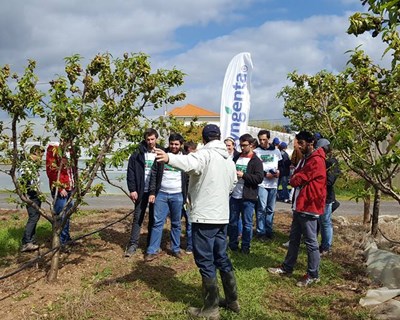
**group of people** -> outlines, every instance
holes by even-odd
[[[159,256],[164,224],[169,215],[171,223],[171,256],[181,259],[181,219],[186,217],[186,253],[193,253],[194,259],[202,277],[203,306],[199,308],[189,308],[188,312],[192,317],[218,319],[220,306],[236,312],[240,311],[237,294],[237,286],[232,264],[227,253],[227,249],[249,255],[253,232],[253,216],[256,212],[255,237],[264,241],[274,236],[273,221],[279,181],[284,185],[291,184],[293,194],[290,200],[288,190],[282,188],[280,199],[292,202],[293,216],[287,254],[282,266],[267,269],[272,274],[287,275],[293,272],[302,238],[307,248],[307,274],[297,285],[306,286],[319,281],[319,270],[320,254],[331,251],[333,232],[331,220],[332,204],[335,200],[333,185],[339,173],[338,163],[331,155],[329,141],[322,138],[317,141],[314,135],[306,131],[300,131],[296,136],[297,144],[291,159],[284,154],[287,147],[286,143],[270,143],[270,131],[260,130],[256,139],[247,133],[239,137],[240,152],[235,149],[236,141],[230,137],[221,142],[221,133],[218,126],[210,124],[203,127],[202,136],[204,146],[198,150],[195,143],[185,143],[182,135],[173,132],[168,139],[168,148],[164,150],[157,144],[158,132],[151,128],[144,131],[143,140],[129,159],[127,173],[127,183],[131,199],[135,205],[132,226],[125,256],[130,257],[138,251],[141,226],[148,211],[148,226],[145,261],[152,261]],[[56,147],[47,150],[46,168],[56,208],[64,206],[69,197],[73,182],[74,166],[66,165],[68,161],[59,156]],[[65,224],[61,237],[61,243],[69,240],[68,223]],[[217,279],[218,271],[222,282],[225,299],[220,298]],[[320,246],[317,239],[318,226],[320,226],[322,242]],[[282,174],[283,163],[289,166],[289,173]],[[56,170],[58,176],[54,182],[52,170]],[[29,244],[31,235],[27,234],[24,241]],[[297,157],[295,169],[293,161]]]

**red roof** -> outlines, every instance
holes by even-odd
[[[190,117],[219,117],[219,114],[215,112],[211,111],[205,109],[191,104],[187,104],[187,105],[181,107],[177,107],[170,111],[168,114],[176,117],[185,117],[183,116]]]

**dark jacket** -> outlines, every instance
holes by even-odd
[[[279,177],[285,176],[289,176],[290,175],[290,171],[291,161],[289,157],[289,156],[285,150],[282,150],[281,152],[282,158],[283,159],[278,162]]]
[[[143,140],[139,145],[138,150],[131,155],[129,159],[127,171],[127,185],[129,192],[138,192],[138,198],[141,199],[143,195],[144,191],[145,181],[144,179],[145,175],[145,152],[147,152],[147,143]],[[156,148],[161,148],[158,144]]]
[[[243,195],[243,199],[248,200],[257,200],[258,192],[258,185],[262,182],[264,177],[263,164],[262,162],[254,152],[253,155],[248,164],[246,172],[242,177],[244,181]],[[236,163],[240,156],[238,153],[232,160]]]
[[[151,172],[149,184],[149,194],[152,195],[157,195],[161,187],[161,184],[164,171],[164,165],[166,165],[162,162],[157,162],[155,161],[152,167]],[[188,176],[186,172],[181,171],[181,184],[183,199],[183,203],[186,203],[187,192],[188,188]],[[168,153],[169,149],[164,150]]]
[[[336,200],[335,196],[334,185],[337,179],[341,172],[339,166],[337,159],[333,157],[330,157],[326,159],[327,180],[327,194],[326,203],[331,203],[335,201]]]

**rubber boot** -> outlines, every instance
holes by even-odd
[[[219,306],[223,307],[232,311],[236,313],[240,313],[240,307],[238,302],[237,289],[236,280],[233,271],[228,272],[224,272],[220,271],[220,274],[223,286],[225,297],[225,299],[220,299],[219,304]]]
[[[208,278],[202,277],[202,292],[204,303],[203,307],[201,308],[190,307],[188,310],[188,314],[195,319],[197,318],[213,320],[220,320],[219,309],[219,294],[217,278]]]

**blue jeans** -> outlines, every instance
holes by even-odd
[[[282,268],[287,272],[292,273],[297,260],[302,234],[303,236],[307,251],[307,274],[313,278],[317,278],[319,269],[320,256],[317,238],[317,226],[318,218],[298,212],[293,212],[293,216],[289,240],[290,240],[287,254]]]
[[[193,250],[192,237],[192,226],[189,220],[189,213],[190,213],[189,209],[183,209],[182,211],[182,215],[185,219],[186,235],[187,245],[186,249],[187,251],[191,251]]]
[[[56,215],[60,214],[64,208],[71,195],[71,192],[68,192],[68,195],[65,197],[61,197],[59,193],[54,204],[54,211]],[[70,229],[70,220],[68,217],[66,221],[60,235],[60,241],[62,245],[71,240],[69,229]],[[69,210],[71,209],[73,205],[73,201],[71,201],[65,211],[61,217],[63,224]]]
[[[242,236],[242,249],[249,249],[252,237],[253,223],[253,215],[256,202],[252,200],[236,199],[232,197],[230,199],[230,216],[228,228],[229,244],[229,248],[235,251],[238,250],[238,223],[241,215],[243,227]]]
[[[282,186],[282,190],[279,190],[278,193],[279,200],[283,201],[284,200],[290,199],[289,194],[288,188],[289,176],[280,176],[279,179],[278,185],[280,185]]]
[[[154,205],[154,224],[151,232],[150,243],[147,249],[147,254],[156,254],[160,248],[162,237],[163,227],[169,213],[170,213],[171,227],[171,251],[174,253],[180,252],[181,221],[181,216],[183,204],[183,197],[182,193],[178,193],[170,194],[160,191],[156,197]]]
[[[331,249],[333,238],[333,227],[331,219],[332,211],[332,203],[328,203],[325,205],[325,209],[324,214],[319,217],[320,228],[321,236],[321,251],[327,251]]]
[[[233,269],[231,262],[226,251],[227,224],[210,224],[192,223],[193,249],[194,259],[202,277],[209,278],[215,278],[217,269],[223,272],[231,272]]]
[[[22,244],[33,243],[36,230],[37,222],[39,221],[40,217],[40,212],[33,207],[28,205],[27,207],[28,217],[28,221],[27,221],[22,240]],[[37,198],[29,198],[40,207],[41,205],[41,201]]]
[[[256,217],[257,224],[256,227],[256,231],[258,236],[263,236],[272,237],[273,233],[273,225],[274,213],[276,201],[277,188],[265,188],[260,186],[258,189],[258,199]]]

